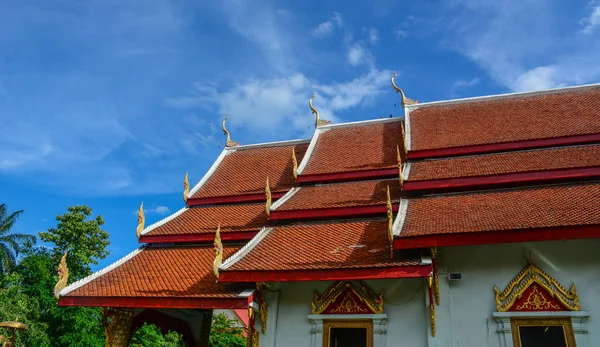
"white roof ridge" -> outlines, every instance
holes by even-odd
[[[401,199],[399,203],[399,207],[396,219],[393,224],[393,228],[392,228],[394,237],[395,236],[399,236],[404,224],[407,212],[408,204],[409,200],[407,199]]]
[[[187,196],[188,199],[192,197],[208,180],[216,170],[220,164],[223,160],[225,156],[235,152],[235,148],[225,148],[210,168],[203,177],[192,189]]]
[[[64,288],[60,292],[60,296],[64,296],[76,289],[113,270],[138,254],[148,246],[143,245],[128,254],[110,265],[90,275],[71,284]]]
[[[374,119],[341,123],[323,125],[318,127],[317,129],[323,129],[340,128],[354,126],[366,125],[374,123],[385,123],[390,122],[401,121],[405,118],[401,116],[397,117],[390,117]]]
[[[408,110],[414,110],[422,107],[435,106],[440,106],[450,104],[474,102],[510,98],[522,96],[532,96],[559,93],[565,91],[584,89],[588,89],[600,87],[600,83],[594,83],[596,84],[591,84],[571,86],[548,89],[542,90],[518,92],[499,94],[481,96],[446,100],[427,102],[409,105],[405,105]]]
[[[295,194],[302,188],[300,187],[294,187],[288,191],[271,206],[270,211],[274,211]]]
[[[158,227],[165,224],[170,221],[182,214],[190,208],[186,206],[176,212],[148,226],[142,231],[140,235],[144,235],[149,232]]]
[[[272,228],[263,227],[250,241],[235,253],[219,266],[219,270],[226,270],[234,264],[241,259],[247,254],[271,232],[274,229]]]
[[[310,157],[315,147],[319,137],[321,133],[322,133],[328,130],[326,129],[322,129],[322,127],[317,127],[310,142],[309,146],[301,162],[298,167],[297,171],[297,175],[301,175],[302,172],[308,163]]]
[[[237,149],[241,150],[246,149],[258,148],[262,147],[281,146],[296,144],[301,143],[309,143],[311,139],[293,139],[295,140],[290,140],[278,141],[261,143],[253,144],[241,145],[234,147],[226,148],[229,149]]]

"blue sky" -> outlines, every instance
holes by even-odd
[[[600,0],[570,1],[530,0],[508,1],[460,0],[422,2],[383,0],[357,1],[308,1],[230,0],[212,1],[156,0],[52,0],[4,0],[0,2],[0,199],[12,210],[26,210],[14,231],[34,234],[55,225],[54,216],[65,212],[68,205],[86,204],[106,219],[105,229],[111,233],[111,255],[99,264],[104,267],[137,247],[135,211],[144,200],[147,225],[182,207],[181,191],[184,173],[189,171],[191,185],[196,184],[219,154],[225,141],[219,123],[227,112],[232,138],[243,144],[310,137],[314,121],[306,103],[314,90],[318,95],[313,102],[324,118],[339,122],[402,115],[388,80],[394,70],[398,72],[397,84],[412,98],[428,101],[600,82]]]

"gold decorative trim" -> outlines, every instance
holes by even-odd
[[[141,233],[144,229],[145,219],[143,207],[143,201],[139,207],[137,219],[138,221],[138,225],[136,229],[136,235],[138,239],[140,238],[141,234]]]
[[[387,211],[386,211],[388,222],[388,238],[390,245],[390,257],[393,261],[394,250],[393,252],[393,241],[394,237],[393,228],[393,208],[390,193],[389,184],[387,187],[387,200],[386,205]]]
[[[131,331],[133,319],[134,311],[133,309],[118,308],[109,308],[103,307],[103,322],[105,327],[106,343],[106,347],[127,347],[131,336]]]
[[[401,134],[403,146],[403,150],[404,158],[407,158],[408,153],[408,149],[405,132],[405,122],[401,122],[400,126],[401,128]]]
[[[399,183],[402,188],[403,185],[403,165],[401,156],[398,144],[397,146],[397,163],[399,175]]]
[[[187,196],[189,193],[189,187],[188,172],[186,172],[184,179],[183,188],[184,186],[183,197],[184,202],[187,202]]]
[[[223,245],[221,241],[220,234],[220,224],[219,222],[215,235],[214,244],[215,258],[213,264],[213,271],[216,277],[218,283],[219,275],[219,267],[222,263],[223,255]]]
[[[67,255],[68,251],[65,251],[65,252],[61,258],[61,260],[58,269],[58,275],[59,279],[54,288],[54,295],[56,299],[59,299],[60,293],[60,291],[66,287],[68,280],[69,275],[69,271],[67,265]]]
[[[429,299],[430,308],[430,315],[431,333],[434,338],[436,335],[435,313],[435,306],[433,301],[432,284],[432,278],[431,276],[427,278],[430,300]]]
[[[391,81],[392,85],[396,92],[401,94],[401,104],[403,108],[407,105],[409,105],[418,104],[418,100],[411,99],[405,96],[404,92],[395,84],[395,78],[397,75],[395,71],[392,76]]]
[[[226,128],[225,124],[229,117],[227,114],[225,118],[222,122],[222,129],[225,135],[227,136],[226,141],[226,147],[234,147],[239,145],[239,142],[238,142],[231,140],[230,134],[228,130]]]
[[[270,209],[272,205],[272,196],[270,188],[269,179],[269,177],[267,176],[265,189],[265,193],[266,201],[265,208],[267,216],[270,216]]]
[[[371,309],[374,314],[383,314],[383,291],[378,295],[367,285],[361,281],[338,281],[330,285],[320,296],[316,291],[311,306],[312,304],[312,314],[320,314],[326,310],[348,287],[351,290]]]
[[[293,172],[293,176],[296,181],[297,177],[298,165],[294,147],[292,147],[292,156]]]
[[[314,92],[309,100],[309,106],[312,112],[312,114],[315,114],[316,115],[315,126],[316,127],[329,124],[331,123],[331,121],[323,120],[320,117],[319,113],[313,106],[313,105],[312,101],[315,96],[315,94]]]
[[[265,299],[264,298],[264,289],[263,291],[264,286],[262,282],[257,282],[256,285],[258,294],[259,304],[259,316],[261,321],[262,329],[262,334],[266,334],[267,327],[268,307],[268,306]]]
[[[511,328],[513,340],[513,347],[522,347],[520,336],[520,327],[527,326],[562,326],[564,334],[565,337],[566,347],[576,347],[576,344],[572,324],[571,318],[545,318],[541,319],[537,318],[527,319],[528,318],[518,319],[514,318],[510,320],[511,324]]]
[[[519,272],[502,292],[494,285],[494,291],[496,295],[496,303],[498,312],[504,312],[510,310],[514,304],[533,283],[536,283],[547,291],[551,296],[555,298],[568,309],[574,311],[580,310],[580,304],[576,288],[573,282],[569,291],[557,281],[534,264],[530,256],[528,265]]]
[[[436,304],[436,305],[440,306],[440,298],[439,283],[438,270],[437,253],[437,249],[438,248],[435,247],[431,248],[432,259],[433,271],[434,293]]]
[[[330,342],[331,328],[361,328],[366,329],[366,338],[367,342],[366,347],[373,347],[373,321],[363,321],[325,320],[323,324],[323,334],[322,347],[333,347]]]

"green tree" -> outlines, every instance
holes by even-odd
[[[9,214],[5,204],[0,204],[0,274],[4,274],[9,272],[11,268],[15,266],[18,254],[21,248],[21,244],[28,241],[31,242],[35,242],[35,238],[33,235],[10,233],[11,228],[13,227],[19,217],[23,212],[23,210],[16,211]]]
[[[236,327],[236,321],[231,319],[225,314],[221,313],[222,314],[215,315],[212,320],[211,330],[209,340],[209,347],[246,347],[246,340],[243,334],[244,329]]]
[[[109,238],[109,234],[100,227],[105,223],[103,219],[99,214],[97,217],[86,220],[92,215],[92,209],[85,205],[81,206],[68,206],[68,212],[63,215],[57,215],[56,219],[58,223],[56,228],[49,228],[47,232],[39,232],[40,239],[46,242],[54,243],[53,256],[53,263],[57,265],[62,254],[68,250],[67,265],[69,269],[70,276],[69,278],[70,282],[80,279],[92,273],[90,266],[92,264],[98,264],[98,260],[103,259],[108,255],[107,247],[110,243]]]
[[[145,347],[149,346],[158,347],[185,347],[183,337],[175,332],[171,331],[163,335],[160,329],[156,325],[144,323],[142,327],[135,331],[129,343],[129,347]]]

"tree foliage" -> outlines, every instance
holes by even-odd
[[[246,340],[243,335],[244,329],[236,327],[236,321],[231,319],[225,314],[223,313],[213,316],[209,341],[209,347],[246,347]]]
[[[30,242],[35,242],[35,238],[33,235],[10,233],[11,229],[16,222],[18,218],[23,212],[23,210],[21,210],[9,213],[6,204],[0,204],[0,274],[8,273],[16,263],[16,260],[22,245],[22,243],[29,241]]]
[[[156,325],[144,323],[142,327],[135,331],[129,343],[129,347],[144,347],[148,346],[165,347],[185,347],[183,337],[176,332],[170,330],[167,334],[163,334],[161,331]]]

